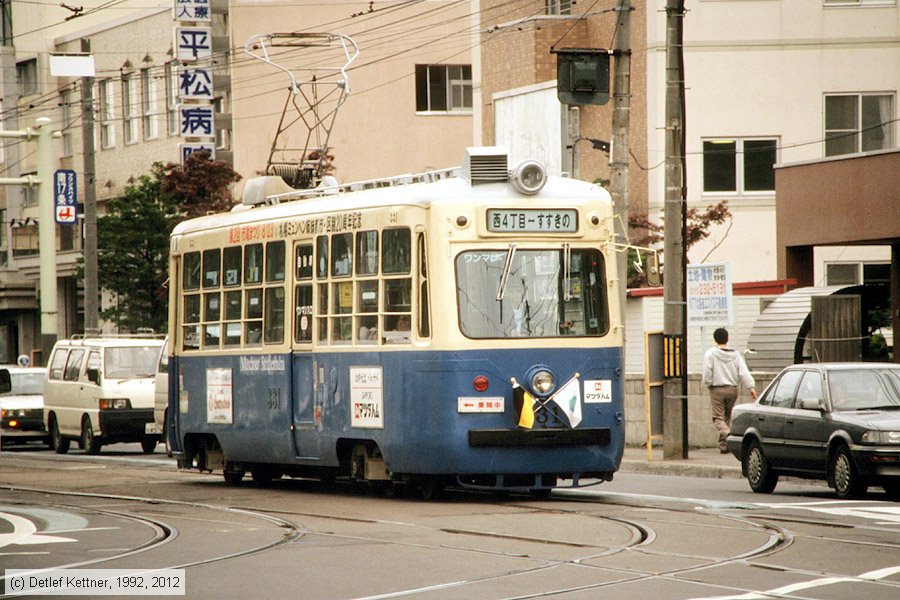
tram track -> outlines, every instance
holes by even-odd
[[[552,498],[547,501],[506,501],[497,506],[515,511],[504,516],[533,519],[535,515],[569,515],[598,520],[627,532],[626,540],[614,546],[600,539],[596,545],[551,537],[511,534],[505,531],[372,518],[347,514],[279,509],[276,502],[262,501],[270,506],[221,505],[153,497],[51,490],[18,486],[0,486],[0,490],[28,493],[52,494],[58,497],[77,497],[221,511],[252,520],[262,519],[283,529],[283,535],[273,540],[234,552],[199,558],[164,567],[174,569],[187,568],[249,556],[301,541],[309,534],[365,547],[381,544],[390,544],[413,549],[471,553],[530,561],[519,568],[509,564],[502,565],[496,572],[419,587],[410,587],[370,596],[350,596],[357,600],[376,600],[404,597],[443,597],[448,590],[468,590],[473,594],[482,587],[520,578],[524,581],[569,566],[616,575],[616,580],[578,585],[564,585],[543,591],[506,596],[509,600],[548,597],[572,593],[614,589],[618,586],[659,581],[703,586],[714,592],[710,596],[759,593],[732,585],[712,583],[700,573],[728,565],[747,566],[789,574],[806,579],[849,576],[757,561],[777,554],[801,539],[822,540],[850,545],[896,549],[897,545],[873,543],[865,539],[856,540],[791,531],[790,524],[823,526],[838,530],[865,530],[865,526],[837,522],[825,524],[809,520],[760,514],[729,514],[727,510],[671,505],[665,509],[636,502],[628,504],[619,496],[608,502],[601,499]],[[762,533],[766,538],[754,547],[722,556],[709,556],[657,547],[657,542],[671,533],[660,533],[660,527],[673,523],[665,518],[665,513],[706,514],[720,521],[704,523],[704,528],[721,529],[726,536],[736,536],[740,531]],[[117,554],[54,568],[71,568],[104,563],[159,547],[175,539],[180,532],[164,518],[105,508],[94,511],[100,514],[140,520],[166,534],[159,534],[150,542]],[[392,538],[392,534],[374,535],[370,532],[346,533],[327,527],[326,522],[380,526],[398,525],[415,527],[442,536],[452,536],[457,542],[433,543]],[[590,562],[631,552],[653,557],[656,563],[693,561],[697,564],[664,570],[654,570],[618,564],[599,564]],[[577,505],[616,505],[639,510],[658,510],[661,516],[636,519],[618,515],[595,514]],[[491,538],[503,544],[512,542],[548,548],[547,556],[491,549],[473,540]],[[900,589],[900,584],[876,582],[892,589]],[[69,504],[47,503],[58,508],[75,508]],[[409,501],[395,498],[386,501],[400,504]],[[564,556],[569,551],[578,552],[575,556]],[[364,495],[353,493],[353,497],[365,499]],[[78,510],[94,510],[79,505]],[[792,599],[804,597],[790,593]]]
[[[43,494],[64,497],[124,501],[152,505],[166,505],[226,512],[265,521],[284,530],[281,537],[264,544],[234,552],[167,566],[147,569],[147,574],[168,569],[184,569],[258,554],[289,543],[302,536],[305,532],[290,521],[257,511],[205,503],[158,498],[84,492],[63,491],[19,486],[0,486],[0,490],[23,493]],[[150,527],[154,532],[153,538],[149,541],[127,550],[92,559],[35,569],[35,574],[49,570],[83,568],[100,565],[158,549],[179,537],[179,529],[160,518],[137,515],[130,511],[118,510],[71,504],[53,503],[43,503],[42,506],[104,515],[123,519]],[[18,597],[17,593],[0,597],[5,598]],[[4,574],[0,574],[0,582],[8,579]],[[30,507],[36,506],[31,502]]]

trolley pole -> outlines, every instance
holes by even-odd
[[[39,210],[38,226],[39,232],[41,335],[41,347],[43,357],[52,348],[57,339],[57,318],[56,235],[53,192],[53,168],[51,119],[43,116],[35,120],[35,127],[20,131],[0,131],[0,137],[10,137],[37,141],[37,177],[29,176],[13,178],[0,178],[0,185],[38,186]]]
[[[664,248],[665,262],[664,293],[664,333],[669,339],[680,338],[681,343],[673,346],[679,349],[677,375],[667,377],[664,384],[664,459],[688,458],[687,427],[688,407],[687,403],[686,344],[685,249],[684,238],[685,232],[684,159],[683,98],[684,82],[682,46],[683,38],[684,0],[667,0],[665,138]]]

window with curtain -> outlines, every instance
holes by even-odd
[[[893,147],[894,96],[889,94],[832,94],[825,96],[824,102],[825,122],[825,156],[833,156],[886,149]]]

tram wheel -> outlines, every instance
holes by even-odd
[[[272,484],[273,480],[281,478],[281,473],[271,467],[265,466],[262,466],[251,469],[251,477],[253,482],[259,487],[267,487]]]
[[[225,483],[230,486],[236,486],[240,484],[245,474],[245,470],[236,468],[231,464],[229,463],[225,465],[223,472]]]

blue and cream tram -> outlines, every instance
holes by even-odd
[[[583,181],[548,176],[540,164],[529,160],[510,168],[502,148],[471,148],[461,169],[308,190],[291,190],[277,177],[262,177],[247,182],[243,204],[227,214],[210,215],[181,223],[172,234],[168,430],[170,446],[181,467],[223,471],[227,483],[237,483],[247,472],[259,483],[283,476],[331,478],[511,490],[547,490],[562,480],[574,487],[611,479],[620,464],[624,440],[622,342],[611,201],[607,191]]]

